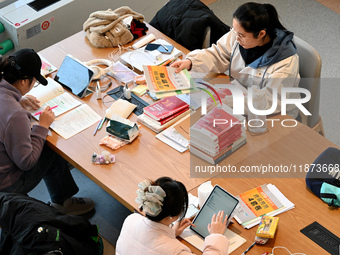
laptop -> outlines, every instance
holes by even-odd
[[[215,185],[212,191],[200,210],[194,219],[192,223],[196,225],[196,227],[190,226],[190,229],[196,233],[203,238],[209,235],[209,231],[208,231],[207,227],[211,222],[212,216],[222,210],[224,211],[224,218],[226,213],[228,216],[227,226],[229,224],[234,215],[236,207],[240,201],[235,197],[219,186]]]
[[[73,94],[80,98],[83,98],[93,93],[93,91],[88,88],[91,83],[94,73],[92,69],[77,59],[70,55],[66,55],[55,77],[55,81],[59,83]]]

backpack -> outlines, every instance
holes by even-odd
[[[306,176],[306,183],[308,187],[313,193],[319,197],[331,207],[340,207],[340,150],[336,148],[330,147],[321,153],[311,165],[308,172]]]
[[[96,225],[92,225],[89,221],[80,216],[69,215],[65,215],[54,208],[40,201],[21,194],[17,194],[0,192],[0,223],[1,229],[0,250],[0,254],[27,255],[40,255],[49,253],[53,254],[74,255],[102,255],[103,251],[102,239],[98,236],[98,229]]]

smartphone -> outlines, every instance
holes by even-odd
[[[175,46],[170,45],[158,44],[152,43],[148,43],[146,47],[145,46],[145,51],[150,51],[157,50],[163,54],[170,54],[172,51],[174,47]]]
[[[199,210],[195,205],[191,204],[188,207],[185,217],[186,218],[192,218],[196,216],[196,215],[199,211]]]

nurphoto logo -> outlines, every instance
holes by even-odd
[[[254,87],[248,88],[248,92],[246,97],[241,89],[233,85],[226,84],[222,87],[231,90],[233,101],[233,115],[245,115],[245,100],[247,100],[248,110],[255,115],[261,116],[273,114],[277,108],[278,102],[278,92],[277,88],[272,88],[272,104],[270,108],[264,110],[256,109],[253,103]],[[294,105],[306,116],[312,114],[302,105],[309,101],[311,97],[310,91],[304,88],[289,87],[285,87],[281,89],[281,115],[287,115],[287,105]],[[281,121],[281,125],[285,127],[294,127],[297,125],[297,121],[294,119],[287,119]],[[207,97],[203,96],[201,99],[201,113],[203,117],[207,112]],[[213,127],[219,124],[228,124],[227,120],[219,119],[214,119]],[[299,93],[305,97],[299,98],[287,98],[287,95],[293,93]],[[274,126],[274,122],[279,121],[278,119],[268,119],[267,121],[272,122],[272,127]],[[252,124],[252,119],[248,120],[248,125],[254,127]],[[265,125],[263,121],[258,126]],[[232,127],[233,124],[234,123],[229,123]],[[294,124],[288,124],[286,123],[293,123]],[[245,123],[242,124],[245,126]]]

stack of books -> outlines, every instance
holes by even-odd
[[[218,164],[227,157],[242,146],[247,142],[246,135],[246,127],[242,124],[246,121],[244,116],[233,116],[231,108],[224,104],[221,106],[215,107],[209,112],[195,123],[190,129],[190,152],[212,164]]]
[[[137,121],[143,124],[148,127],[155,132],[158,133],[165,129],[180,119],[187,115],[190,111],[189,104],[182,100],[176,96],[170,96],[172,97],[167,97],[160,100],[144,108],[144,113],[137,117]]]
[[[263,185],[245,192],[236,197],[240,202],[234,217],[238,223],[242,225],[244,228],[249,229],[255,226],[260,223],[261,217],[265,215],[273,217],[283,212],[293,209],[296,206],[284,196],[275,185],[271,184],[265,184]]]

